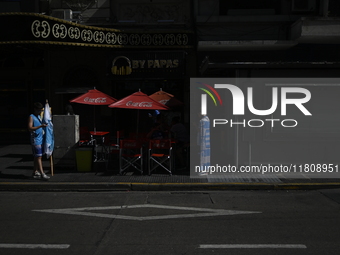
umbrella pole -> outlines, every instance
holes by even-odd
[[[50,157],[50,162],[51,172],[51,176],[54,176],[54,172],[53,157],[53,153]]]
[[[139,108],[137,111],[137,126],[136,135],[136,139],[138,139],[139,134],[138,136],[139,128]]]
[[[95,119],[95,114],[96,116],[95,111],[95,105],[94,108],[94,121],[93,119],[94,123],[94,132],[96,132]]]

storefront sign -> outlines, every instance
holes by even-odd
[[[124,31],[116,29],[111,29],[87,26],[43,15],[31,13],[4,13],[0,15],[0,23],[1,31],[6,31],[0,38],[0,44],[23,43],[31,43],[82,46],[100,47],[127,48],[141,48],[145,47],[166,48],[193,48],[193,33],[190,31],[185,31],[179,30],[170,32],[153,30],[147,33],[140,31]]]
[[[184,52],[156,52],[142,53],[124,52],[120,52],[119,55],[111,57],[108,62],[109,67],[109,71],[108,73],[111,78],[118,78],[123,76],[136,77],[136,78],[141,77],[147,78],[145,77],[155,78],[160,77],[164,78],[174,76],[183,75],[185,69]]]
[[[154,60],[133,60],[132,63],[132,68],[136,69],[141,68],[141,69],[148,68],[177,68],[179,64],[179,60],[177,59],[171,60],[173,59],[163,59],[159,60],[158,59]]]

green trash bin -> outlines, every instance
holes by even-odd
[[[79,147],[75,149],[76,155],[76,159],[77,171],[82,172],[88,172],[92,171],[93,155],[93,148],[91,147]]]

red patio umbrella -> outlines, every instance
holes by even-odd
[[[138,91],[120,100],[109,105],[110,108],[134,109],[139,110],[169,110],[167,106],[160,103],[154,100],[144,93],[140,91]],[[138,132],[139,115],[139,111],[138,110],[137,120],[137,134]]]
[[[183,103],[177,99],[171,94],[166,92],[161,89],[159,90],[161,91],[156,92],[153,94],[149,96],[151,98],[158,102],[171,108],[172,108],[184,105],[183,104]]]
[[[166,110],[170,109],[167,106],[160,103],[154,100],[144,93],[140,91],[138,91],[128,96],[109,105],[110,108],[116,108],[133,109],[142,110],[140,109],[149,110]]]
[[[95,105],[93,106],[100,105],[109,105],[117,101],[118,100],[114,98],[94,88],[95,89],[90,90],[86,93],[82,95],[71,100],[69,101],[72,103],[77,103],[91,105]],[[96,133],[95,120],[95,110],[94,113],[94,130]]]

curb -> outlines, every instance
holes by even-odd
[[[189,191],[208,190],[212,191],[235,190],[304,190],[327,189],[331,189],[340,188],[340,183],[130,183],[132,191]]]
[[[212,191],[235,190],[306,190],[331,189],[340,188],[340,182],[328,183],[134,183],[120,182],[116,183],[108,182],[49,182],[42,183],[22,182],[13,183],[12,182],[0,182],[0,191],[61,191],[59,192],[68,191]]]
[[[128,183],[108,183],[102,182],[98,183],[94,182],[62,182],[48,183],[48,181],[44,183],[32,183],[28,182],[14,183],[0,183],[0,191],[58,191],[62,192],[73,191],[130,191],[132,186]]]

